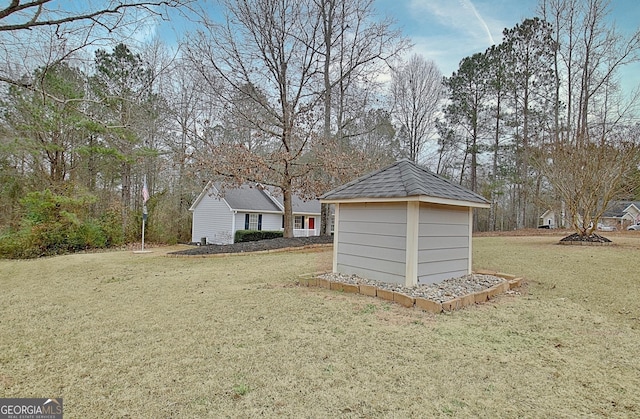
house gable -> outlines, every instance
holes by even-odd
[[[234,226],[234,216],[233,212],[225,200],[221,199],[216,193],[215,187],[209,184],[209,188],[205,189],[191,207],[190,209],[193,213],[192,222],[192,242],[201,242],[204,237],[206,243],[227,244],[233,242]]]
[[[611,201],[604,212],[602,218],[606,224],[616,226],[621,228],[630,223],[636,223],[640,221],[640,201]]]
[[[624,210],[625,216],[625,218],[634,223],[640,223],[640,202],[633,202],[627,206]]]

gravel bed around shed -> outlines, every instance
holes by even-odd
[[[452,300],[456,298],[475,293],[492,287],[506,280],[497,276],[482,274],[472,274],[457,278],[452,278],[433,284],[421,284],[413,287],[409,287],[362,278],[356,275],[346,275],[338,273],[328,273],[317,276],[320,278],[343,283],[357,285],[371,285],[381,289],[392,291],[404,294],[414,298],[422,298],[441,303]]]

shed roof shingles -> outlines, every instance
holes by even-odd
[[[425,196],[486,204],[488,201],[480,195],[453,183],[446,179],[418,166],[410,160],[403,159],[390,166],[368,174],[333,190],[323,195],[320,199],[329,200],[368,198],[397,198],[415,196]]]

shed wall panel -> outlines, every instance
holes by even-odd
[[[468,273],[469,259],[469,215],[468,208],[459,208],[422,204],[420,208],[419,242],[418,247],[418,283],[432,283],[451,278],[462,276]]]
[[[406,254],[405,250],[406,236],[406,203],[363,203],[359,204],[340,204],[339,225],[339,240],[337,251],[337,264],[338,272],[349,274],[356,274],[370,279],[396,283],[404,283]]]
[[[350,221],[339,224],[341,228],[340,232],[363,234],[373,234],[382,236],[397,237],[400,235],[404,236],[406,229],[406,225],[401,222],[396,222],[386,218],[383,222],[372,222]]]
[[[354,244],[367,243],[371,241],[371,235],[364,232],[344,232],[340,231],[340,244]],[[381,241],[385,243],[385,248],[398,249],[405,250],[406,244],[406,237],[383,235],[377,235],[375,242]]]
[[[465,247],[460,247],[458,248],[447,248],[427,250],[422,250],[418,251],[418,263],[426,263],[432,261],[459,260],[466,260],[468,256],[468,249]]]
[[[468,236],[460,237],[454,237],[438,236],[426,237],[422,236],[424,237],[420,237],[419,246],[419,250],[430,250],[434,249],[451,248],[458,248],[462,247],[467,248],[468,246]]]
[[[430,284],[440,282],[448,279],[461,277],[467,274],[466,268],[465,270],[458,271],[444,272],[435,274],[431,274],[417,277],[419,284]]]
[[[448,272],[453,272],[464,271],[466,275],[467,262],[466,259],[464,260],[454,260],[434,261],[424,264],[420,272],[421,276],[441,273]]]
[[[397,249],[386,247],[373,246],[368,245],[366,255],[371,258],[384,261],[396,262],[405,257],[405,249]],[[362,244],[349,244],[342,242],[339,246],[340,253],[351,255],[362,255],[361,248]]]
[[[468,207],[460,207],[437,205],[422,203],[421,206],[421,222],[427,222],[441,224],[459,224],[464,225],[468,223],[467,219],[468,215]],[[423,217],[427,214],[427,218]]]
[[[380,223],[388,220],[397,223],[406,224],[407,217],[406,210],[406,203],[359,203],[355,204],[341,204],[341,209],[340,222],[369,222]]]
[[[439,223],[434,222],[422,223],[421,221],[419,229],[419,236],[426,237],[468,237],[468,224]]]

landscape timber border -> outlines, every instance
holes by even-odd
[[[302,274],[298,280],[298,285],[305,287],[317,287],[347,293],[356,293],[397,303],[407,308],[417,308],[435,314],[454,311],[473,305],[483,303],[498,295],[522,286],[523,278],[501,272],[486,270],[476,270],[475,274],[493,275],[504,279],[504,281],[489,288],[470,294],[458,297],[441,303],[439,302],[419,297],[413,297],[401,293],[380,288],[373,285],[357,284],[349,284],[338,281],[333,281],[319,277],[320,273]]]

